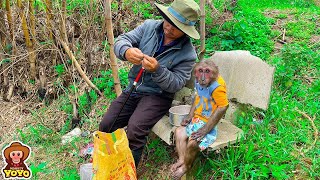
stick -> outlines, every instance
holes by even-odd
[[[213,5],[211,0],[208,0],[206,1],[207,3],[214,12],[214,13],[219,14],[219,11],[213,6],[215,5]]]
[[[96,91],[100,96],[104,96],[103,95],[99,90],[90,80],[82,69],[81,67],[75,58],[73,54],[70,50],[67,44],[60,39],[59,40],[60,42],[67,53],[68,55],[71,59],[80,75],[90,87]]]
[[[282,41],[285,42],[286,41],[285,38],[286,29],[284,28],[283,36],[282,37]]]
[[[199,57],[199,59],[201,62],[204,56],[205,50],[205,0],[200,0],[200,12],[201,10],[200,15],[200,39],[201,43]]]
[[[308,119],[311,123],[312,127],[314,131],[314,136],[315,138],[313,143],[312,144],[306,151],[307,152],[311,149],[313,148],[317,141],[318,137],[318,130],[315,125],[314,122],[315,116],[314,118],[314,119],[313,119],[304,112],[301,111],[297,109],[295,110],[304,117]]]
[[[106,17],[105,18],[107,34],[108,43],[110,48],[110,63],[112,71],[112,76],[113,74],[115,93],[116,91],[117,96],[120,96],[121,92],[122,92],[120,84],[120,82],[118,74],[118,67],[116,57],[114,53],[114,41],[113,28],[112,21],[111,6],[111,2],[110,0],[106,0],[105,3],[105,13]]]

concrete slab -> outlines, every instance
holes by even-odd
[[[239,138],[243,135],[243,131],[239,128],[232,124],[230,121],[222,119],[218,124],[218,136],[216,142],[213,143],[208,150],[215,150],[229,145],[230,144],[234,144],[237,140]],[[174,145],[173,139],[172,139],[174,131],[176,128],[169,123],[169,116],[165,116],[153,127],[152,131],[168,144],[170,145]]]
[[[219,68],[220,73],[225,80],[227,85],[228,90],[228,98],[244,104],[251,104],[252,106],[260,108],[266,110],[268,107],[269,99],[271,91],[271,87],[273,82],[273,76],[275,68],[269,65],[256,56],[251,55],[249,51],[242,51],[238,50],[236,51],[224,51],[216,52],[212,57],[208,59],[214,61]]]

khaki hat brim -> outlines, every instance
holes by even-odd
[[[23,153],[23,160],[22,158],[23,162],[28,157],[30,152],[28,147],[24,146],[20,146],[16,147],[15,146],[11,146],[7,148],[4,151],[5,158],[9,159],[10,153],[10,152],[15,151],[22,151]]]
[[[184,24],[179,21],[173,16],[169,13],[168,8],[170,8],[157,3],[155,3],[156,7],[166,15],[176,26],[186,34],[191,37],[195,39],[200,39],[200,36],[198,32],[195,28],[195,26],[189,26]]]

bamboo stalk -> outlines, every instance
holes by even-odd
[[[30,38],[29,30],[27,25],[27,21],[24,12],[24,7],[22,4],[21,0],[17,0],[18,8],[19,8],[20,16],[22,24],[22,28],[24,35],[27,48],[29,55],[30,71],[31,79],[35,79],[36,77],[36,58],[35,53],[33,50],[33,45]]]
[[[205,2],[207,1],[203,0],[200,0],[200,12],[201,10],[200,15],[200,43],[201,41],[200,47],[199,60],[202,61],[205,53]]]
[[[13,20],[11,10],[10,4],[10,0],[6,0],[6,7],[7,17],[9,28],[11,38],[12,48],[12,55],[15,55],[16,53],[16,46],[15,42],[14,27]]]
[[[103,95],[99,90],[90,80],[86,75],[84,71],[83,71],[81,67],[75,58],[73,54],[70,50],[70,49],[66,43],[60,39],[60,42],[70,58],[75,66],[80,75],[90,87],[94,89],[100,96],[104,96]]]
[[[4,59],[5,54],[6,38],[6,33],[5,35],[6,30],[4,18],[4,10],[2,6],[3,2],[4,1],[0,0],[0,63],[2,59]],[[3,84],[2,80],[2,74],[0,73],[0,97],[1,95],[4,82]],[[0,71],[1,73],[2,71],[2,67],[4,66],[0,64]]]
[[[120,82],[118,74],[118,70],[117,61],[116,57],[114,53],[114,41],[113,28],[112,21],[111,6],[111,2],[110,0],[106,0],[105,3],[105,12],[106,18],[105,16],[106,28],[107,32],[108,42],[110,49],[110,63],[114,80],[114,85],[117,96],[120,96],[122,90],[121,89]]]
[[[0,46],[1,44],[0,50],[0,54],[2,49],[4,51],[6,44],[6,32],[7,32],[6,30],[4,16],[4,10],[2,6],[3,2],[3,0],[0,0]],[[0,61],[3,59],[0,57],[1,58]]]
[[[52,5],[51,0],[47,0],[45,1],[46,5],[46,20],[47,30],[49,33],[49,39],[52,40],[53,40],[52,25]]]
[[[47,0],[45,1],[46,9],[46,29],[48,33],[48,35],[50,42],[54,43],[55,42],[53,38],[52,21],[53,17],[52,12],[52,4],[51,0]],[[56,51],[51,51],[52,63],[53,66],[56,66],[57,64],[57,60],[56,55],[57,57]],[[52,46],[54,46],[53,44]]]
[[[29,0],[29,10],[30,24],[30,28],[31,36],[33,47],[34,48],[36,40],[36,32],[35,28],[36,28],[35,22],[34,9],[34,0]]]
[[[66,0],[62,0],[62,6],[61,21],[61,36],[64,42],[65,41],[67,44],[68,42],[68,40],[66,32],[66,27],[65,23],[66,19]]]

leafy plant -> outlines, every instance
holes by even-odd
[[[55,66],[54,67],[56,73],[57,73],[59,77],[62,76],[65,71],[64,64],[60,64]]]

